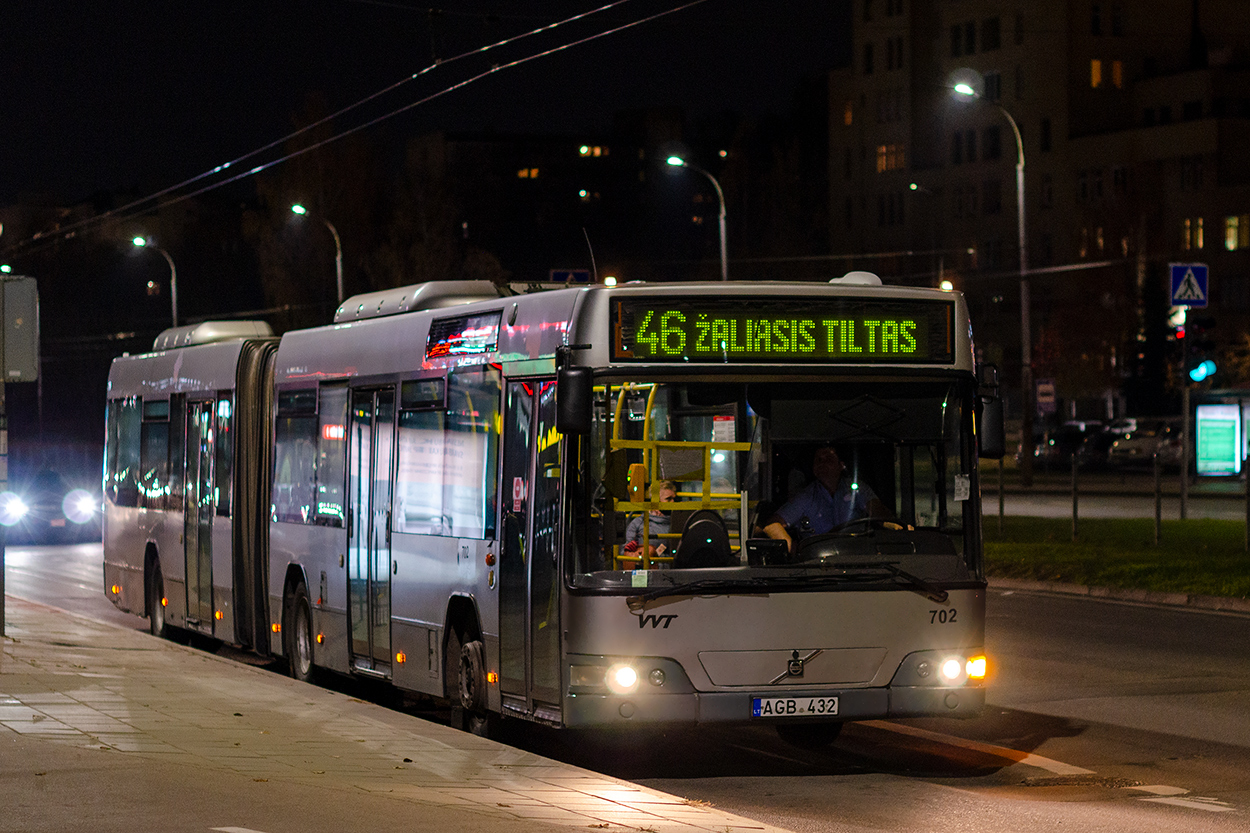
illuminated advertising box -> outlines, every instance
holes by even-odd
[[[1196,470],[1198,475],[1234,475],[1240,473],[1243,453],[1243,444],[1240,431],[1241,419],[1240,408],[1236,405],[1198,405],[1196,409]]]

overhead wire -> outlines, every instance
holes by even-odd
[[[137,214],[170,206],[253,175],[397,115],[502,69],[518,65],[658,18],[707,1],[697,0],[597,34],[505,64],[496,66],[485,72],[310,146],[290,153],[240,174],[217,181],[208,186],[153,205],[154,201],[237,166],[247,160],[290,141],[422,77],[436,68],[491,51],[590,17],[630,2],[630,0],[613,0],[606,4],[460,54],[450,58],[438,60],[421,70],[269,143],[202,173],[125,204],[85,219],[47,231],[41,231],[0,251],[7,254],[19,251],[38,241],[71,238],[79,232],[112,220],[121,221]],[[134,214],[125,213],[143,207]]]
[[[498,72],[631,28],[703,3],[708,0],[691,0],[683,5],[601,32],[491,68],[443,89],[337,134],[231,177],[164,202],[160,207],[170,206],[223,186],[246,178],[347,137]]]

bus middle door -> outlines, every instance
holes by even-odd
[[[500,572],[499,610],[501,689],[505,708],[541,715],[544,719],[559,720],[561,700],[558,549],[561,499],[560,436],[555,430],[555,381],[550,379],[507,383],[504,419],[502,498],[504,502]]]
[[[214,399],[203,401],[187,401],[186,446],[183,534],[185,564],[187,625],[209,633],[213,633],[214,621],[212,599],[212,526],[215,513],[214,472]]]
[[[349,468],[348,477],[350,500],[348,562],[348,602],[351,638],[352,671],[390,677],[391,561],[391,504],[396,410],[394,389],[352,390],[351,399]]]

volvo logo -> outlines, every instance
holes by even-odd
[[[799,657],[799,653],[796,649],[792,654],[792,658],[788,662],[788,675],[792,677],[802,677],[804,673],[804,659]]]

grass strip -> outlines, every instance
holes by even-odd
[[[1006,517],[999,535],[996,518],[987,518],[984,524],[986,571],[992,577],[1061,582],[1083,585],[1242,598],[1250,597],[1250,554],[1245,551],[1245,522],[1210,520],[1163,521],[1159,546],[1154,544],[1154,519],[1081,519],[1076,542],[1071,539],[1071,519]]]

